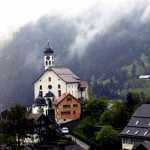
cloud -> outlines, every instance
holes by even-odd
[[[102,0],[95,3],[89,8],[88,9],[83,11],[78,14],[75,19],[75,23],[77,31],[77,35],[74,41],[70,44],[69,49],[71,55],[75,54],[74,53],[74,52],[78,52],[79,56],[82,56],[88,46],[92,41],[95,37],[97,35],[102,36],[111,30],[113,26],[119,24],[122,19],[130,19],[128,20],[132,22],[130,23],[135,23],[134,20],[140,19],[138,20],[142,21],[137,23],[141,23],[149,19],[150,8],[149,10],[150,5],[150,1],[148,0],[138,0],[134,1],[126,0]],[[142,14],[137,14],[142,11]],[[133,25],[136,26],[136,24]]]

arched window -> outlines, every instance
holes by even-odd
[[[61,89],[61,85],[59,83],[58,88],[59,89]]]
[[[46,65],[48,65],[48,62],[46,60]]]
[[[39,89],[42,90],[42,85],[41,86],[40,84]]]

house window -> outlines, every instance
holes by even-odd
[[[74,116],[76,113],[74,110],[73,112]]]
[[[70,105],[63,105],[63,108],[70,108]]]
[[[42,90],[42,85],[40,85],[39,89]]]
[[[58,97],[62,96],[61,95],[61,90],[58,90]]]
[[[78,104],[73,104],[73,107],[78,107]]]
[[[45,125],[43,128],[42,126],[42,130],[45,130],[46,129]]]
[[[35,133],[37,130],[37,128],[34,128]]]
[[[67,112],[61,112],[61,115],[71,115],[71,112],[69,111]]]
[[[67,101],[71,101],[72,99],[71,98],[67,98]]]
[[[58,89],[62,88],[61,87],[60,83],[58,86]]]
[[[51,81],[51,77],[50,78],[49,76],[48,81]]]
[[[43,124],[46,122],[43,120],[40,122]]]

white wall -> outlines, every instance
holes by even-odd
[[[34,95],[36,99],[37,95],[38,97],[39,91],[43,91],[43,98],[50,90],[55,96],[54,100],[56,100],[58,97],[58,90],[62,90],[61,91],[61,95],[66,92],[66,83],[61,79],[52,71],[46,71],[34,84]],[[61,87],[62,88],[58,89],[58,84],[62,85],[61,86]],[[51,85],[52,87],[52,89],[50,89],[49,90],[48,85]],[[40,85],[42,85],[42,90],[39,90]],[[51,77],[51,81],[49,81],[49,77]]]

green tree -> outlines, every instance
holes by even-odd
[[[139,103],[140,103],[141,99],[139,94],[135,92],[129,92],[127,95],[127,104],[128,106],[135,105]]]
[[[3,133],[0,137],[5,137],[4,138],[4,140],[2,142],[6,144],[16,143],[19,148],[20,146],[21,141],[23,141],[26,136],[26,130],[28,126],[28,122],[29,123],[27,119],[27,111],[26,107],[19,104],[15,104],[14,106],[11,106],[10,110],[7,111],[6,120],[1,121],[0,125],[3,131]],[[6,138],[6,142],[5,140]],[[0,139],[2,140],[1,138]]]
[[[113,119],[113,117],[112,112],[111,112],[108,110],[107,110],[101,115],[100,119],[100,123],[103,125],[107,125],[111,123],[112,123]]]
[[[91,110],[91,113],[92,117],[96,119],[97,120],[99,120],[100,116],[102,115],[106,108],[107,108],[108,104],[106,100],[96,99],[98,98],[91,98],[93,99],[89,100],[85,107],[85,109],[90,110]]]
[[[122,147],[119,146],[121,145],[121,141],[119,137],[118,132],[113,129],[112,126],[108,125],[105,126],[104,125],[100,131],[96,133],[96,135],[95,139],[100,149],[101,150],[110,150],[110,149],[112,150],[116,150]]]
[[[94,119],[90,116],[86,116],[88,117],[83,118],[80,123],[81,123],[81,126],[83,133],[89,137],[93,137],[95,129],[94,126],[95,122],[96,123]]]
[[[113,106],[112,115],[113,113],[113,120],[116,126],[124,126],[125,123],[126,125],[127,116],[127,112],[126,103],[123,101],[120,101],[116,102]]]

